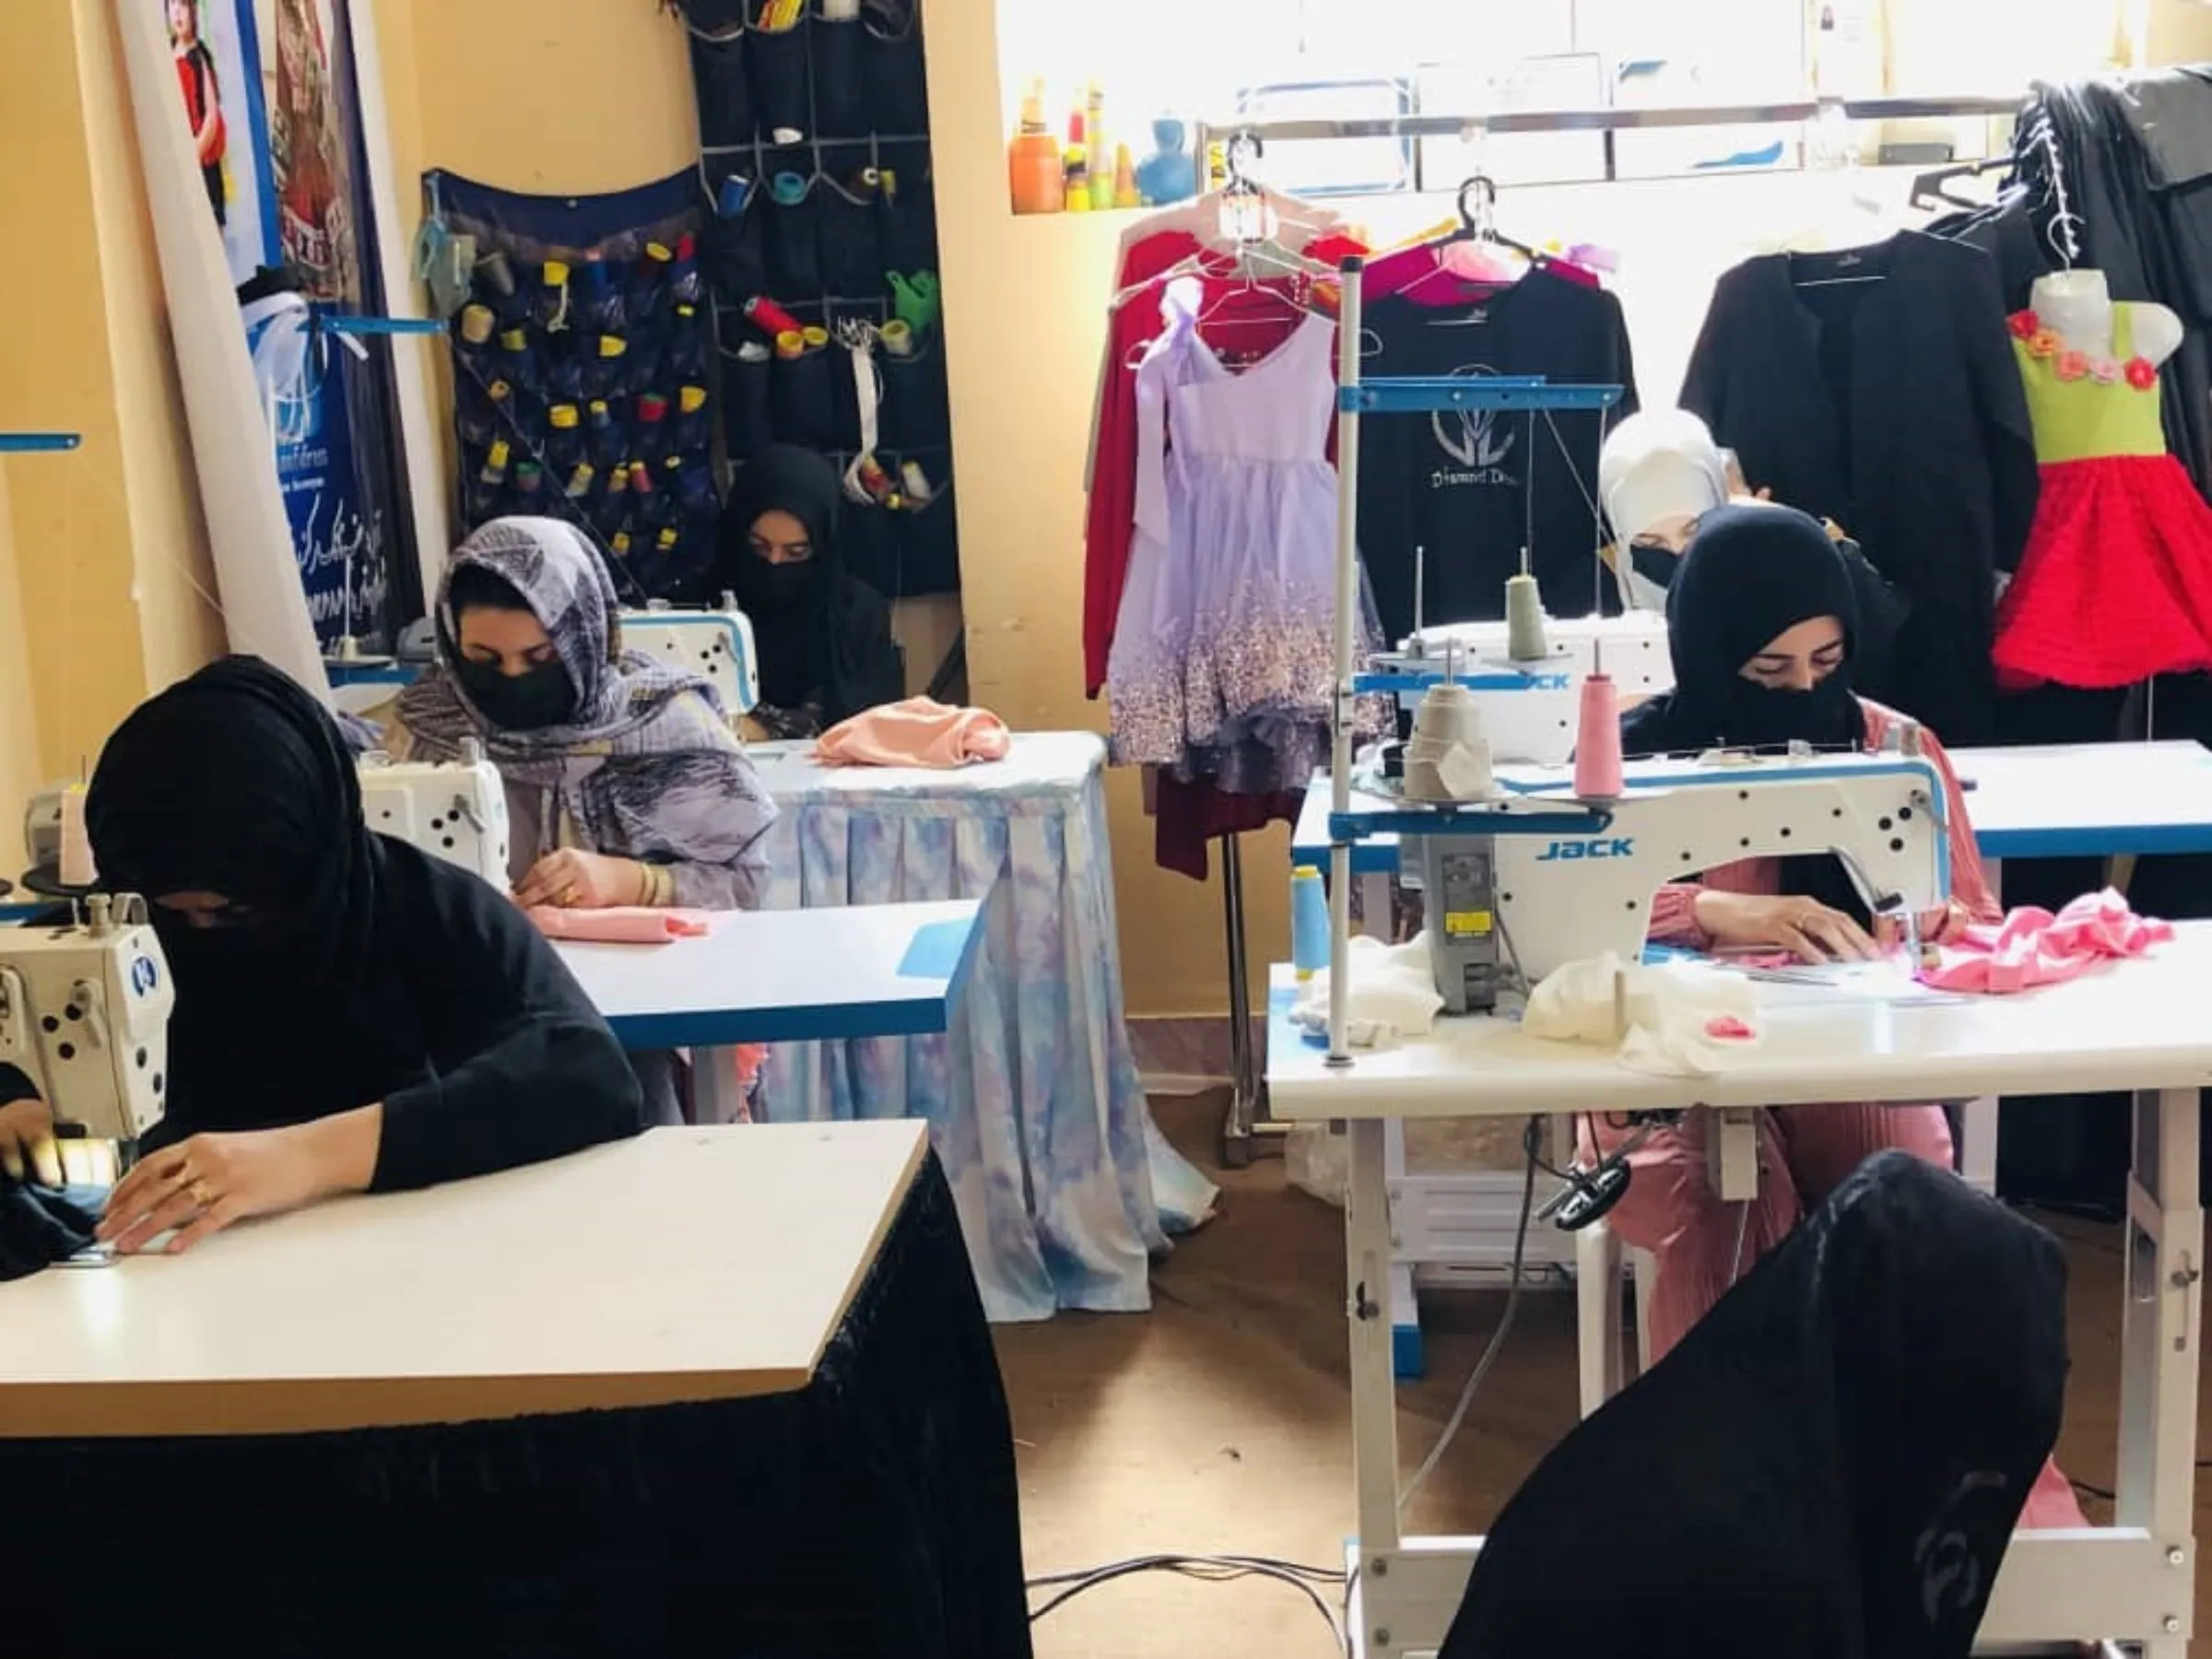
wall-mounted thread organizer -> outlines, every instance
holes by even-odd
[[[701,218],[689,172],[623,192],[583,197],[525,196],[436,171],[424,179],[429,214],[449,237],[471,237],[477,253],[465,299],[451,323],[460,524],[465,533],[492,517],[516,512],[558,517],[579,526],[605,553],[624,603],[705,598],[721,510],[714,487],[712,343],[697,241]]]
[[[771,441],[798,443],[826,453],[848,479],[845,553],[852,571],[893,597],[958,590],[959,580],[924,47],[917,0],[678,0],[689,36],[699,116],[707,275],[723,397],[724,453],[734,468]]]

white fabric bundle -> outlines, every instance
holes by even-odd
[[[1657,1076],[1706,1076],[1724,1068],[1733,1055],[1759,1042],[1758,990],[1748,980],[1677,964],[1625,965],[1611,952],[1565,964],[1547,975],[1531,994],[1522,1025],[1526,1034],[1551,1041],[1582,1042],[1617,1051],[1619,1063],[1632,1070]]]
[[[1443,1000],[1435,986],[1425,934],[1394,947],[1366,935],[1354,935],[1349,941],[1347,1041],[1353,1047],[1372,1048],[1404,1037],[1424,1034],[1430,1030]],[[1323,968],[1300,986],[1292,1017],[1301,1030],[1324,1033],[1328,1027],[1330,971]]]

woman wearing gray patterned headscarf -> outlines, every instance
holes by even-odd
[[[436,613],[437,665],[401,697],[387,744],[397,759],[453,760],[474,737],[506,781],[512,839],[510,870],[518,901],[583,909],[632,904],[730,909],[753,906],[765,868],[763,837],[777,810],[729,725],[716,692],[706,678],[620,645],[616,591],[598,553],[574,527],[548,518],[508,517],[484,524],[450,560]]]

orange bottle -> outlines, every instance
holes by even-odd
[[[1065,189],[1062,152],[1045,120],[1042,80],[1032,80],[1023,98],[1018,131],[1008,145],[1008,177],[1013,211],[1017,214],[1056,213],[1064,208]]]

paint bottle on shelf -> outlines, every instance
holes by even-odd
[[[1037,77],[1030,82],[1022,100],[1018,128],[1008,147],[1008,179],[1013,211],[1018,215],[1052,213],[1064,209],[1065,183],[1062,154],[1046,121],[1043,81]]]

